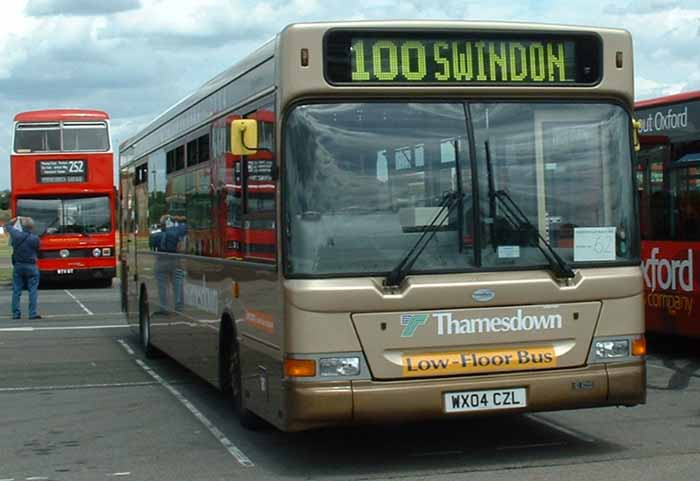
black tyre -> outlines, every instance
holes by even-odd
[[[220,381],[221,387],[225,394],[231,398],[234,409],[238,416],[240,424],[246,429],[255,430],[260,428],[265,425],[264,421],[246,407],[241,378],[240,357],[239,347],[236,334],[229,321],[221,331],[221,354],[220,365],[221,377]]]
[[[147,295],[145,291],[142,291],[139,306],[139,343],[146,357],[151,358],[156,357],[156,350],[151,343],[151,337],[150,316]]]

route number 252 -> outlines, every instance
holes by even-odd
[[[81,160],[72,160],[74,161],[69,161],[68,172],[73,174],[74,173],[84,173],[85,169],[85,161]]]

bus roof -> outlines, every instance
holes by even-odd
[[[389,20],[391,21],[351,21],[296,23],[289,24],[279,33],[260,47],[202,85],[192,93],[174,104],[133,135],[122,142],[119,149],[123,152],[139,145],[145,146],[136,156],[140,156],[154,146],[164,144],[173,140],[175,134],[166,130],[174,123],[175,119],[195,110],[212,97],[251,71],[264,65],[271,59],[276,59],[274,70],[281,70],[280,65],[275,56],[281,54],[279,44],[284,35],[290,32],[305,32],[311,30],[330,30],[334,28],[377,29],[396,29],[405,28],[455,30],[469,28],[486,32],[497,30],[520,32],[538,32],[559,34],[568,32],[579,33],[623,33],[629,36],[627,31],[620,29],[550,24],[511,22],[428,21],[413,20],[409,21]],[[186,121],[174,127],[178,135],[199,126],[211,117],[215,117],[231,108],[233,104],[228,94],[223,98],[225,105],[212,105],[199,117],[191,114]],[[257,94],[269,85],[260,83],[258,78],[255,84]],[[244,99],[247,95],[240,95],[240,89],[245,88],[251,90],[250,86],[239,88],[236,94]],[[269,87],[279,87],[274,76]],[[155,138],[151,144],[142,141],[149,138]],[[633,94],[629,93],[628,101],[633,103]],[[316,70],[310,69],[312,75],[316,75]],[[628,83],[632,84],[632,74]],[[320,81],[321,75],[314,78]],[[324,64],[316,62],[316,66]],[[278,71],[273,75],[281,75]],[[601,80],[600,85],[606,83]]]
[[[692,92],[688,92],[666,96],[640,101],[635,103],[635,109],[654,107],[662,106],[668,104],[684,102],[695,100],[700,100],[700,91],[694,91]]]
[[[77,121],[94,121],[107,120],[111,117],[105,112],[100,110],[80,109],[49,109],[45,110],[41,110],[24,112],[16,114],[14,120],[17,122],[38,122]]]
[[[259,64],[272,57],[274,53],[275,41],[274,37],[233,65],[203,84],[193,93],[185,97],[163,112],[137,133],[121,143],[120,149],[125,149],[134,144],[198,103],[214,92],[220,89]]]

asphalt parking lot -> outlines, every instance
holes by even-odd
[[[648,404],[634,408],[610,408],[518,416],[501,416],[454,422],[333,429],[287,435],[271,428],[253,432],[242,430],[225,397],[168,358],[146,360],[137,347],[137,339],[125,324],[119,306],[117,289],[95,289],[78,286],[59,287],[40,291],[41,321],[12,321],[9,315],[10,290],[2,285],[0,295],[0,363],[0,480],[222,480],[319,479],[350,480],[371,479],[442,480],[629,479],[697,480],[700,467],[700,358],[698,344],[652,337],[648,368]]]

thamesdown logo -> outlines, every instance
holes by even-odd
[[[426,325],[428,320],[429,314],[403,314],[400,321],[402,326],[404,326],[401,336],[405,338],[409,337],[413,337],[418,327]]]
[[[449,312],[435,313],[431,315],[437,320],[437,332],[438,336],[460,334],[473,334],[507,332],[536,331],[562,329],[563,325],[562,315],[558,313],[543,315],[524,315],[522,309],[518,309],[513,316],[473,318],[457,319]]]

